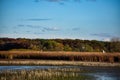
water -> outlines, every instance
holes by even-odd
[[[88,71],[89,72],[81,72],[77,73],[79,74],[86,77],[93,77],[93,80],[120,80],[120,68],[118,67],[84,67],[80,66],[82,67],[78,66],[0,66],[0,72],[4,71],[5,70],[21,70],[26,69],[24,70],[38,69],[42,69],[57,68],[80,68],[80,69]],[[87,78],[86,80],[88,80]]]

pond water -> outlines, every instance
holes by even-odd
[[[26,70],[38,69],[42,69],[57,68],[62,68],[60,69],[65,68],[79,68],[83,70],[87,70],[90,72],[83,72],[81,73],[82,72],[77,73],[79,74],[86,77],[87,78],[87,76],[92,77],[93,77],[93,80],[120,80],[120,68],[118,67],[94,67],[90,66],[92,67],[78,66],[0,66],[0,72],[7,70],[21,70],[25,69]],[[87,80],[89,79],[85,79]]]

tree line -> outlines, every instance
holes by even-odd
[[[104,50],[106,52],[120,52],[120,41],[113,41],[107,42],[103,41],[91,40],[87,40],[73,39],[75,40],[71,39],[34,39],[18,38],[17,39],[11,38],[0,38],[0,48],[1,52],[3,50],[12,50],[17,49],[32,50],[47,51],[71,51],[86,52],[102,52]]]

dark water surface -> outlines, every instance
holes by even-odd
[[[25,70],[36,69],[42,69],[57,68],[79,68],[83,70],[88,70],[89,72],[78,73],[83,76],[84,76],[88,77],[86,76],[94,77],[94,80],[120,80],[120,68],[118,67],[94,67],[90,66],[92,67],[77,66],[0,66],[0,72],[6,70],[20,70],[27,69]],[[88,80],[87,78],[86,80]]]

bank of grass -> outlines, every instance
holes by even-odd
[[[46,52],[38,51],[0,51],[0,59],[14,59],[12,60],[17,59],[29,59],[44,60],[57,60],[72,61],[81,61],[96,62],[108,62],[113,63],[115,62],[120,63],[120,53],[110,53],[94,52],[69,52],[55,51],[49,52],[51,51]]]
[[[91,66],[106,67],[120,67],[120,63],[115,63],[101,62],[89,62],[85,61],[87,62],[83,61],[68,61],[54,60],[0,60],[0,65],[3,65],[1,66],[5,65],[9,66],[7,65],[33,65],[31,66],[36,65],[51,66]]]
[[[9,70],[1,71],[0,74],[0,80],[85,80],[87,79],[92,80],[92,77],[86,76],[82,76],[78,73],[88,72],[90,71],[82,70],[79,68],[54,68],[52,69],[37,69],[23,70]]]

